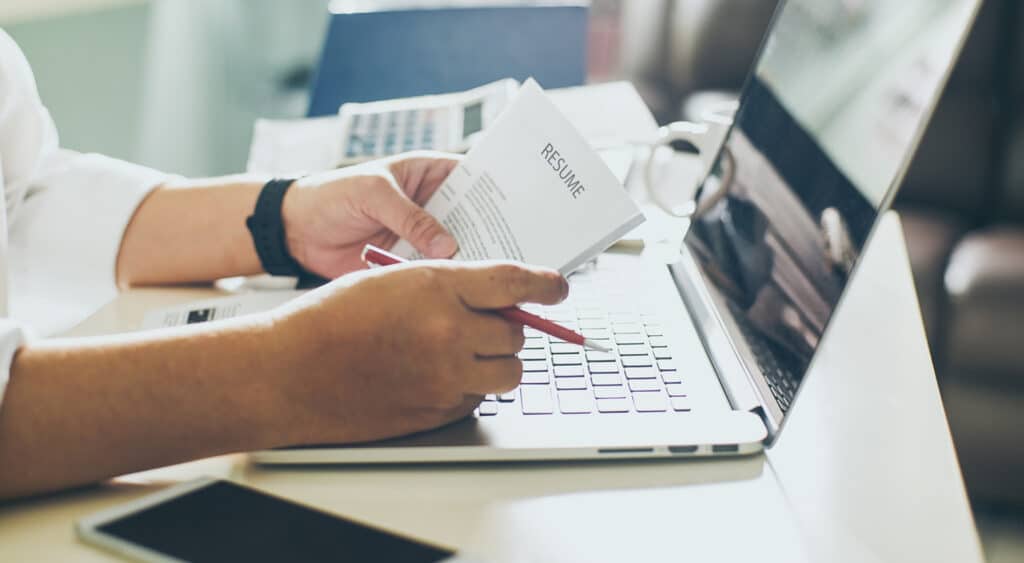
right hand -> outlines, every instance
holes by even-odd
[[[555,305],[568,295],[568,283],[557,271],[504,262],[461,263],[420,261],[347,275],[296,300],[273,314],[270,344],[283,362],[276,396],[284,403],[275,408],[282,443],[338,443],[376,440],[440,426],[470,414],[484,394],[508,392],[519,385],[523,365],[515,355],[524,344],[523,327],[486,311],[527,302]]]

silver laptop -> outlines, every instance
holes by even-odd
[[[889,205],[928,122],[978,8],[979,0],[911,0],[893,1],[789,0],[780,5],[743,92],[734,123],[697,195],[702,214],[692,220],[677,258],[670,264],[641,255],[607,253],[571,279],[571,299],[541,313],[614,348],[610,354],[587,351],[527,329],[522,386],[512,393],[486,397],[473,417],[430,432],[358,446],[318,445],[255,452],[254,461],[272,464],[442,462],[744,455],[760,451],[777,437],[879,215]]]

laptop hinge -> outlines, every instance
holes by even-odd
[[[684,245],[678,262],[669,265],[669,271],[689,312],[699,337],[732,408],[753,413],[763,420],[768,431],[769,440],[778,429],[777,420],[765,406],[755,386],[754,377],[761,377],[760,373],[755,374],[750,371],[753,362],[743,360],[725,329],[722,320],[716,312],[716,304],[704,284],[698,266],[689,251]]]

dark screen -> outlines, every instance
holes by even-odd
[[[464,107],[463,124],[463,139],[482,130],[483,126],[483,102],[478,102]]]
[[[933,108],[975,11],[977,0],[789,0],[781,4],[716,163],[697,196],[705,212],[694,219],[685,241],[713,291],[727,307],[719,313],[735,322],[728,325],[731,339],[748,343],[782,412],[787,411],[881,210],[887,206]]]
[[[449,552],[391,535],[371,528],[227,482],[219,481],[140,512],[101,526],[100,531],[179,559],[191,561],[317,561],[350,562],[380,561],[417,563],[440,561],[450,556]]]

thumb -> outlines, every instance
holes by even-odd
[[[367,206],[367,213],[387,228],[409,242],[417,250],[428,258],[449,258],[456,252],[458,245],[454,238],[439,221],[410,199],[400,190],[393,185],[387,188],[375,191],[373,200]]]

